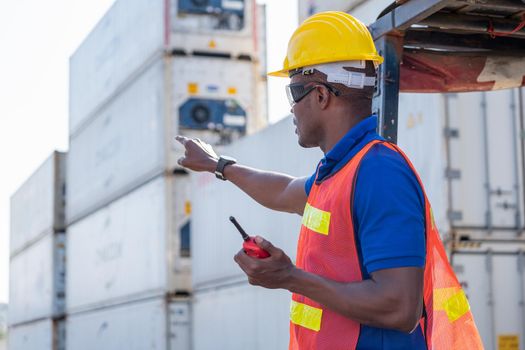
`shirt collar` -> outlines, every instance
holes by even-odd
[[[344,158],[357,143],[361,140],[363,136],[371,132],[375,132],[377,125],[377,115],[371,115],[360,122],[350,129],[336,144],[330,151],[325,154],[325,158],[323,163],[330,162],[337,162]]]

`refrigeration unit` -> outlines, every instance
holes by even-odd
[[[224,58],[236,62],[250,62],[262,69],[265,64],[265,6],[256,4],[254,0],[165,0],[117,0],[88,36],[70,58],[70,135],[74,136],[102,109],[127,87],[130,83],[147,70],[160,57],[164,55],[192,56]]]
[[[179,0],[177,8],[179,16],[188,15],[209,15],[215,18],[215,24],[213,27],[220,30],[228,30],[237,31],[242,29],[245,24],[245,0]]]
[[[70,224],[158,175],[182,170],[176,162],[184,153],[184,148],[174,138],[179,134],[199,138],[214,145],[225,143],[247,133],[253,132],[266,123],[266,116],[259,112],[259,97],[255,81],[256,69],[252,62],[205,57],[174,56],[159,58],[142,74],[94,116],[92,121],[79,133],[70,138],[70,154],[68,166],[67,221]]]

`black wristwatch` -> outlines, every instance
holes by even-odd
[[[226,179],[223,174],[224,170],[224,169],[227,165],[234,164],[237,162],[234,158],[226,156],[220,156],[215,172],[216,177],[221,180],[226,181]]]

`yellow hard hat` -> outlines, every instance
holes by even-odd
[[[308,66],[340,61],[369,60],[379,64],[383,63],[383,58],[379,56],[368,28],[360,21],[349,14],[337,11],[328,11],[316,14],[306,19],[295,31],[289,41],[286,56],[281,70],[269,73],[270,76],[283,77],[288,77],[288,71]]]

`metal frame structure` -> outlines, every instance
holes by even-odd
[[[380,55],[386,60],[380,67],[377,89],[374,99],[374,110],[379,116],[379,133],[389,141],[397,143],[398,101],[400,86],[403,55],[408,51],[412,52],[423,51],[441,54],[448,56],[468,52],[488,55],[499,52],[513,52],[521,57],[525,57],[525,0],[416,0],[402,1],[398,0],[382,12],[374,23],[369,26]]]

